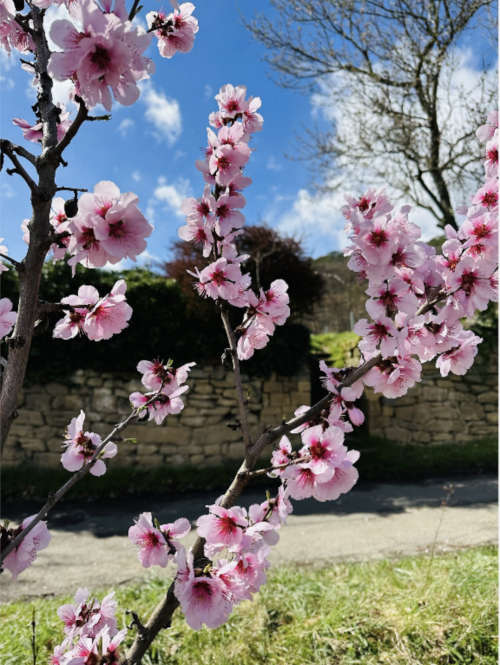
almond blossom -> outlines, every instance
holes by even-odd
[[[18,545],[5,558],[2,565],[11,572],[12,578],[15,580],[19,574],[31,565],[35,560],[39,551],[47,547],[50,541],[51,537],[47,529],[45,521],[40,521],[31,530]],[[35,519],[36,515],[32,515],[24,519],[20,526],[16,529],[9,529],[5,527],[0,527],[0,538],[2,549],[8,545],[13,539]]]
[[[17,317],[17,313],[12,310],[12,302],[7,298],[0,298],[0,339],[6,336],[10,332],[16,321]]]
[[[100,103],[109,111],[112,107],[112,92],[117,102],[127,106],[133,104],[139,97],[138,81],[147,78],[154,70],[153,61],[141,55],[149,45],[151,38],[146,32],[113,13],[104,13],[94,1],[88,0],[85,4],[76,4],[73,16],[79,25],[80,29],[68,20],[57,20],[52,24],[50,37],[63,51],[52,53],[49,63],[49,73],[57,80],[73,79],[76,94],[83,98],[88,108],[92,108]]]
[[[161,56],[165,58],[171,58],[177,51],[185,53],[189,52],[193,46],[195,35],[198,31],[198,22],[196,18],[192,16],[195,6],[189,2],[179,4],[175,3],[173,12],[167,15],[162,12],[150,12],[146,15],[146,19],[149,30],[153,31],[158,40],[158,49]]]
[[[78,471],[93,458],[97,449],[101,446],[102,442],[101,438],[98,434],[91,432],[83,431],[83,425],[85,418],[85,412],[81,410],[79,416],[72,419],[67,428],[65,440],[63,444],[66,448],[61,457],[61,462],[64,468],[70,471]],[[117,454],[117,445],[110,441],[106,444],[96,460],[92,464],[89,470],[90,474],[97,476],[103,475],[106,471],[106,466],[103,459],[112,458]]]

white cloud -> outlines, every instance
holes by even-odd
[[[269,170],[274,171],[281,171],[283,167],[281,163],[277,161],[273,154],[268,159],[266,164],[266,168]]]
[[[155,201],[153,204],[158,203],[163,204],[163,208],[172,212],[179,218],[185,217],[180,208],[183,200],[190,195],[191,187],[189,180],[183,178],[179,178],[174,182],[169,184],[164,177],[158,177],[158,185],[154,191],[154,197]]]
[[[15,80],[6,74],[14,65],[14,58],[12,55],[10,56],[2,49],[0,49],[0,89],[7,90],[11,90],[15,85]]]
[[[177,100],[169,98],[161,91],[156,90],[151,82],[149,81],[141,86],[141,99],[146,107],[145,116],[146,120],[152,124],[154,128],[154,135],[160,140],[164,140],[170,145],[174,144],[178,139],[182,130],[182,121],[179,104]]]
[[[317,236],[331,238],[331,247],[322,247],[321,253],[325,254],[333,250],[339,250],[346,245],[347,237],[344,231],[345,220],[342,215],[341,208],[344,203],[344,195],[337,193],[313,193],[305,189],[300,189],[291,204],[282,213],[265,215],[266,219],[273,218],[273,225],[281,232],[301,240],[309,246]]]
[[[136,182],[140,182],[142,179],[142,174],[138,170],[134,170],[131,175],[132,179]]]
[[[205,84],[204,89],[204,96],[207,100],[213,97],[213,89],[211,85],[207,84]]]
[[[15,193],[13,187],[8,183],[1,182],[0,185],[0,198],[7,199],[11,199],[15,197]]]
[[[117,129],[119,129],[118,130],[122,137],[126,137],[131,127],[133,127],[135,123],[133,119],[129,118],[124,118],[120,123]]]

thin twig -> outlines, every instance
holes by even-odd
[[[2,253],[0,253],[0,258],[1,258],[10,262],[16,268],[18,272],[20,272],[24,270],[24,265],[23,263],[18,261],[7,255]]]
[[[32,191],[33,192],[37,191],[37,186],[35,182],[22,165],[16,155],[16,152],[19,152],[20,148],[9,141],[4,139],[0,139],[0,152],[8,156],[15,168],[7,169],[6,171],[10,176],[16,173],[21,176]]]
[[[0,564],[4,561],[5,557],[18,546],[30,531],[42,520],[46,517],[48,513],[77,482],[88,473],[108,442],[114,438],[134,420],[139,417],[147,406],[156,400],[161,391],[161,387],[145,404],[138,408],[134,408],[128,416],[114,427],[114,429],[110,432],[96,449],[88,462],[72,475],[70,479],[55,492],[49,495],[47,501],[34,518],[0,554]]]
[[[56,187],[56,191],[70,191],[76,194],[78,192],[88,192],[88,189],[84,188],[68,187],[64,186]]]
[[[235,336],[231,326],[227,310],[223,306],[220,313],[228,341],[230,350],[236,390],[239,409],[240,422],[246,453],[247,454],[250,448],[251,444],[246,403],[244,398],[239,361],[237,353],[237,346]]]

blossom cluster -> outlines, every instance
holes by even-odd
[[[53,21],[50,32],[51,39],[61,50],[51,54],[48,67],[49,73],[54,79],[62,81],[71,80],[73,85],[72,97],[79,96],[90,109],[100,104],[110,112],[114,99],[122,105],[132,105],[139,97],[140,91],[137,83],[149,77],[155,68],[152,60],[143,55],[151,42],[153,31],[157,38],[160,55],[170,58],[178,51],[186,53],[191,50],[198,27],[197,19],[192,16],[195,6],[191,3],[174,4],[174,11],[167,15],[162,12],[151,12],[147,15],[148,31],[130,21],[124,0],[32,0],[31,5],[43,10],[53,5],[65,5],[71,20],[64,18]],[[10,53],[13,48],[23,53],[34,52],[35,48],[31,35],[16,18],[18,14],[14,0],[3,0],[0,6],[0,46]],[[16,123],[24,130],[27,140],[40,140],[41,131],[39,124],[31,126],[25,120],[15,119]],[[59,121],[59,140],[64,136],[66,119],[62,117]],[[32,73],[36,72],[34,67],[26,65]]]
[[[65,450],[61,457],[62,466],[69,471],[77,471],[90,461],[94,456],[96,451],[102,444],[101,437],[96,433],[83,430],[85,414],[82,409],[79,415],[71,420],[67,428],[64,444]],[[90,474],[97,476],[103,475],[106,471],[106,466],[103,459],[114,457],[117,453],[117,445],[110,441],[104,447],[92,465],[89,470]]]
[[[38,551],[47,547],[50,541],[51,537],[47,529],[46,521],[39,521],[24,538],[4,559],[2,566],[11,572],[12,578],[16,579],[19,574],[31,565],[35,561]],[[25,518],[19,527],[15,528],[8,528],[8,525],[0,525],[0,551],[5,550],[8,545],[36,518],[36,514]]]
[[[142,417],[148,416],[150,420],[154,420],[159,426],[168,414],[179,414],[184,409],[184,403],[180,396],[190,388],[184,384],[187,380],[190,370],[197,363],[191,362],[177,368],[173,367],[170,361],[165,364],[159,360],[150,361],[142,360],[137,364],[137,369],[142,375],[141,381],[150,392],[144,393],[136,391],[129,395],[129,400],[135,408],[144,409]]]
[[[242,272],[242,265],[249,256],[239,255],[235,242],[245,222],[241,209],[245,206],[246,201],[241,191],[251,183],[251,179],[242,174],[252,152],[248,144],[252,134],[262,128],[263,119],[258,110],[262,104],[260,98],[246,98],[246,87],[225,84],[215,98],[218,103],[218,110],[210,115],[209,122],[216,131],[207,128],[208,144],[205,153],[205,159],[197,161],[196,166],[202,173],[207,184],[201,199],[189,198],[183,202],[182,210],[186,216],[186,224],[179,229],[179,235],[182,239],[201,246],[204,256],[212,261],[201,270],[197,266],[191,274],[196,278],[195,287],[201,296],[228,303],[232,306],[245,309],[242,323],[236,330],[238,337],[237,352],[240,359],[249,359],[255,350],[265,347],[277,324],[282,326],[289,315],[287,284],[282,280],[275,280],[267,291],[259,287],[258,293],[252,289],[250,274]]]
[[[489,115],[488,124],[478,130],[478,136],[486,142],[486,181],[473,198],[458,232],[448,225],[445,230],[446,238],[440,255],[432,246],[420,241],[420,229],[408,219],[409,207],[405,206],[395,211],[384,193],[371,190],[358,200],[350,198],[343,211],[348,221],[351,244],[345,252],[349,259],[348,266],[368,281],[366,309],[371,318],[358,321],[353,330],[362,337],[359,347],[364,360],[379,357],[379,361],[363,378],[364,383],[389,398],[400,397],[421,378],[421,363],[436,359],[436,365],[444,377],[450,372],[462,375],[471,367],[481,339],[470,330],[464,329],[460,319],[473,316],[476,311],[484,311],[490,301],[498,300],[498,160],[497,137],[498,113]]]
[[[177,540],[189,532],[189,523],[184,517],[171,524],[162,525],[153,521],[151,513],[143,513],[129,530],[129,539],[139,547],[139,559],[144,567],[155,565],[165,567],[170,560],[177,565],[175,592],[188,624],[197,631],[204,624],[210,628],[218,627],[226,621],[235,605],[251,596],[265,583],[270,549],[280,540],[278,532],[293,509],[290,499],[303,499],[311,496],[321,501],[332,500],[349,491],[357,481],[358,473],[353,465],[359,457],[359,451],[349,450],[343,445],[344,432],[350,429],[340,417],[335,425],[321,424],[301,427],[302,447],[293,453],[290,440],[284,436],[272,456],[272,466],[268,474],[280,478],[281,484],[275,497],[258,504],[252,504],[248,509],[238,506],[226,508],[218,502],[208,506],[208,513],[199,517],[196,522],[198,536],[204,541],[203,556],[198,559]]]
[[[78,289],[78,294],[65,297],[61,299],[62,306],[69,305],[68,310],[64,310],[66,315],[56,323],[52,336],[65,340],[73,338],[80,333],[85,334],[90,340],[97,341],[106,340],[118,333],[128,326],[128,322],[132,314],[132,309],[126,301],[126,281],[118,280],[112,288],[110,293],[101,298],[96,288],[89,285],[83,285]]]
[[[104,597],[101,602],[94,598],[89,598],[89,590],[80,587],[75,594],[74,603],[65,604],[59,607],[57,611],[59,618],[63,621],[65,637],[61,643],[55,646],[51,659],[52,665],[87,665],[91,663],[106,663],[110,665],[118,664],[120,655],[118,647],[125,637],[128,630],[124,629],[118,631],[116,617],[116,603],[113,592]]]
[[[153,32],[157,38],[158,49],[161,56],[167,58],[171,58],[178,51],[185,53],[189,52],[193,46],[195,35],[198,31],[198,22],[196,18],[192,16],[195,6],[189,2],[179,4],[174,2],[174,11],[168,14],[161,12],[150,12],[146,15],[146,19],[149,30]]]
[[[108,263],[115,264],[124,259],[134,259],[146,249],[146,238],[150,235],[153,229],[137,207],[138,197],[131,192],[122,193],[114,183],[109,181],[102,181],[95,185],[93,193],[85,192],[75,204],[74,214],[68,213],[68,203],[58,196],[53,199],[51,212],[49,220],[53,230],[54,240],[51,247],[54,260],[63,259],[69,252],[71,256],[68,261],[74,272],[78,263],[90,268],[102,267]],[[24,240],[28,244],[30,239],[29,220],[24,220],[22,227]]]

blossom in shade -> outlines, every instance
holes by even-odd
[[[11,572],[13,579],[16,579],[18,575],[32,564],[35,560],[39,551],[47,547],[50,541],[51,537],[46,525],[46,521],[40,521],[36,525],[24,538],[15,549],[10,552],[5,558],[2,565]],[[14,530],[8,530],[6,533],[10,536],[9,540],[12,540],[35,519],[36,515],[32,515],[24,519],[20,527]]]
[[[139,409],[143,406],[143,413],[141,417],[149,416],[149,420],[154,420],[159,426],[168,414],[178,414],[184,407],[184,403],[180,396],[190,388],[186,385],[175,389],[173,392],[168,392],[168,388],[163,388],[159,394],[156,394],[157,391],[145,394],[138,392],[130,393],[129,400],[134,407]]]
[[[473,363],[478,350],[477,347],[483,340],[471,331],[463,331],[460,335],[455,338],[455,342],[451,349],[439,355],[436,361],[436,365],[440,371],[442,377],[446,377],[451,372],[457,375],[464,375],[469,370]]]
[[[85,414],[83,409],[78,416],[72,419],[67,428],[65,440],[63,444],[66,448],[61,457],[61,462],[64,468],[70,471],[76,471],[89,462],[102,443],[101,437],[97,434],[92,432],[83,431],[83,425],[85,418]],[[106,466],[103,459],[112,458],[117,454],[117,446],[112,442],[108,442],[92,465],[89,470],[90,474],[97,476],[103,475],[106,471]]]
[[[92,308],[87,312],[83,326],[83,330],[90,340],[97,341],[105,340],[120,332],[128,326],[128,322],[132,314],[132,309],[126,301],[125,294],[127,286],[125,280],[118,280],[114,285],[110,293],[96,302]]]
[[[12,311],[12,302],[7,298],[2,298],[0,301],[0,338],[4,337],[10,332],[16,321],[17,317],[17,313],[14,311]]]

